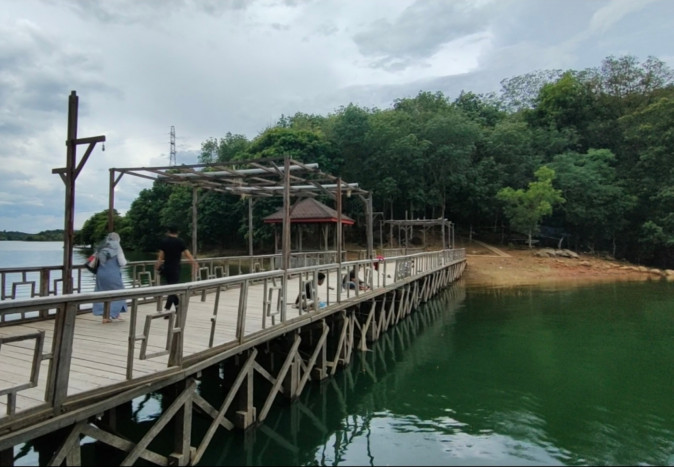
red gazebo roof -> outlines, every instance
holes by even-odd
[[[321,203],[313,198],[306,198],[297,202],[290,207],[290,223],[338,223],[338,215],[337,211]],[[283,223],[283,209],[279,209],[278,211],[263,218],[264,223]],[[351,225],[355,224],[355,221],[346,215],[342,215],[342,224]]]

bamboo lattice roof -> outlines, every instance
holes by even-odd
[[[219,163],[172,166],[125,168],[110,168],[111,173],[119,173],[115,180],[126,174],[157,181],[243,196],[262,197],[282,196],[284,192],[284,158],[270,158]],[[341,184],[341,191],[364,195],[369,192],[360,188],[357,183],[348,183],[334,176],[321,171],[317,163],[303,163],[289,158],[289,186],[290,196],[315,196],[319,194],[327,194],[334,198]]]

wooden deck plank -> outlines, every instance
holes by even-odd
[[[126,381],[127,356],[129,341],[129,330],[133,316],[131,309],[121,315],[125,321],[103,324],[101,317],[87,313],[76,316],[71,367],[68,389],[68,396]],[[202,300],[202,293],[196,293],[189,298],[186,326],[184,330],[183,349],[185,358],[209,349],[209,340],[213,331],[214,346],[232,343],[236,338],[238,310],[241,287],[220,288],[219,307],[215,309],[216,287]],[[0,388],[14,386],[25,383],[29,379],[35,339],[1,345],[0,350]],[[260,282],[249,286],[245,322],[245,333],[250,334],[263,330],[263,320],[266,328],[272,327],[272,317],[263,318],[263,304],[265,300],[264,282]],[[15,336],[44,331],[43,355],[52,352],[55,320],[51,319],[1,327],[0,336]],[[45,360],[41,363],[37,387],[18,392],[16,403],[19,411],[42,404],[45,391],[49,360]],[[149,375],[167,370],[168,355],[140,360],[141,341],[136,341],[133,346],[133,377]],[[147,353],[159,352],[165,349],[168,320],[159,318],[151,320]],[[337,302],[337,290],[340,279],[335,271],[329,271],[326,280],[317,290],[318,299],[333,304]],[[289,282],[287,290],[286,319],[292,319],[305,314],[293,306],[304,279],[296,276]],[[157,314],[156,303],[138,304],[136,319],[136,337],[143,333],[146,317]],[[383,284],[384,273],[390,278],[395,272],[395,263],[390,261],[386,270],[374,271],[376,284]],[[359,300],[355,292],[344,290],[341,295],[342,299]],[[5,415],[7,398],[0,396],[0,418]],[[280,316],[276,314],[276,324],[280,324]]]

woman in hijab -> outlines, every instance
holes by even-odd
[[[116,232],[112,232],[107,235],[104,245],[97,253],[99,264],[96,274],[96,281],[94,291],[106,291],[123,289],[124,285],[122,280],[121,267],[126,265],[127,261],[120,243],[120,237]],[[103,323],[109,323],[115,321],[123,321],[119,313],[126,311],[126,302],[124,299],[110,302],[110,319],[103,318]],[[92,313],[96,316],[103,316],[104,312],[104,302],[93,303]]]

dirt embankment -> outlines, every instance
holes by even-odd
[[[603,259],[590,255],[579,254],[578,257],[542,256],[540,249],[494,247],[477,241],[457,243],[457,248],[466,248],[467,266],[461,280],[468,286],[488,286],[503,287],[524,285],[551,284],[567,285],[617,281],[674,280],[674,271],[655,269],[637,266],[625,262]]]

